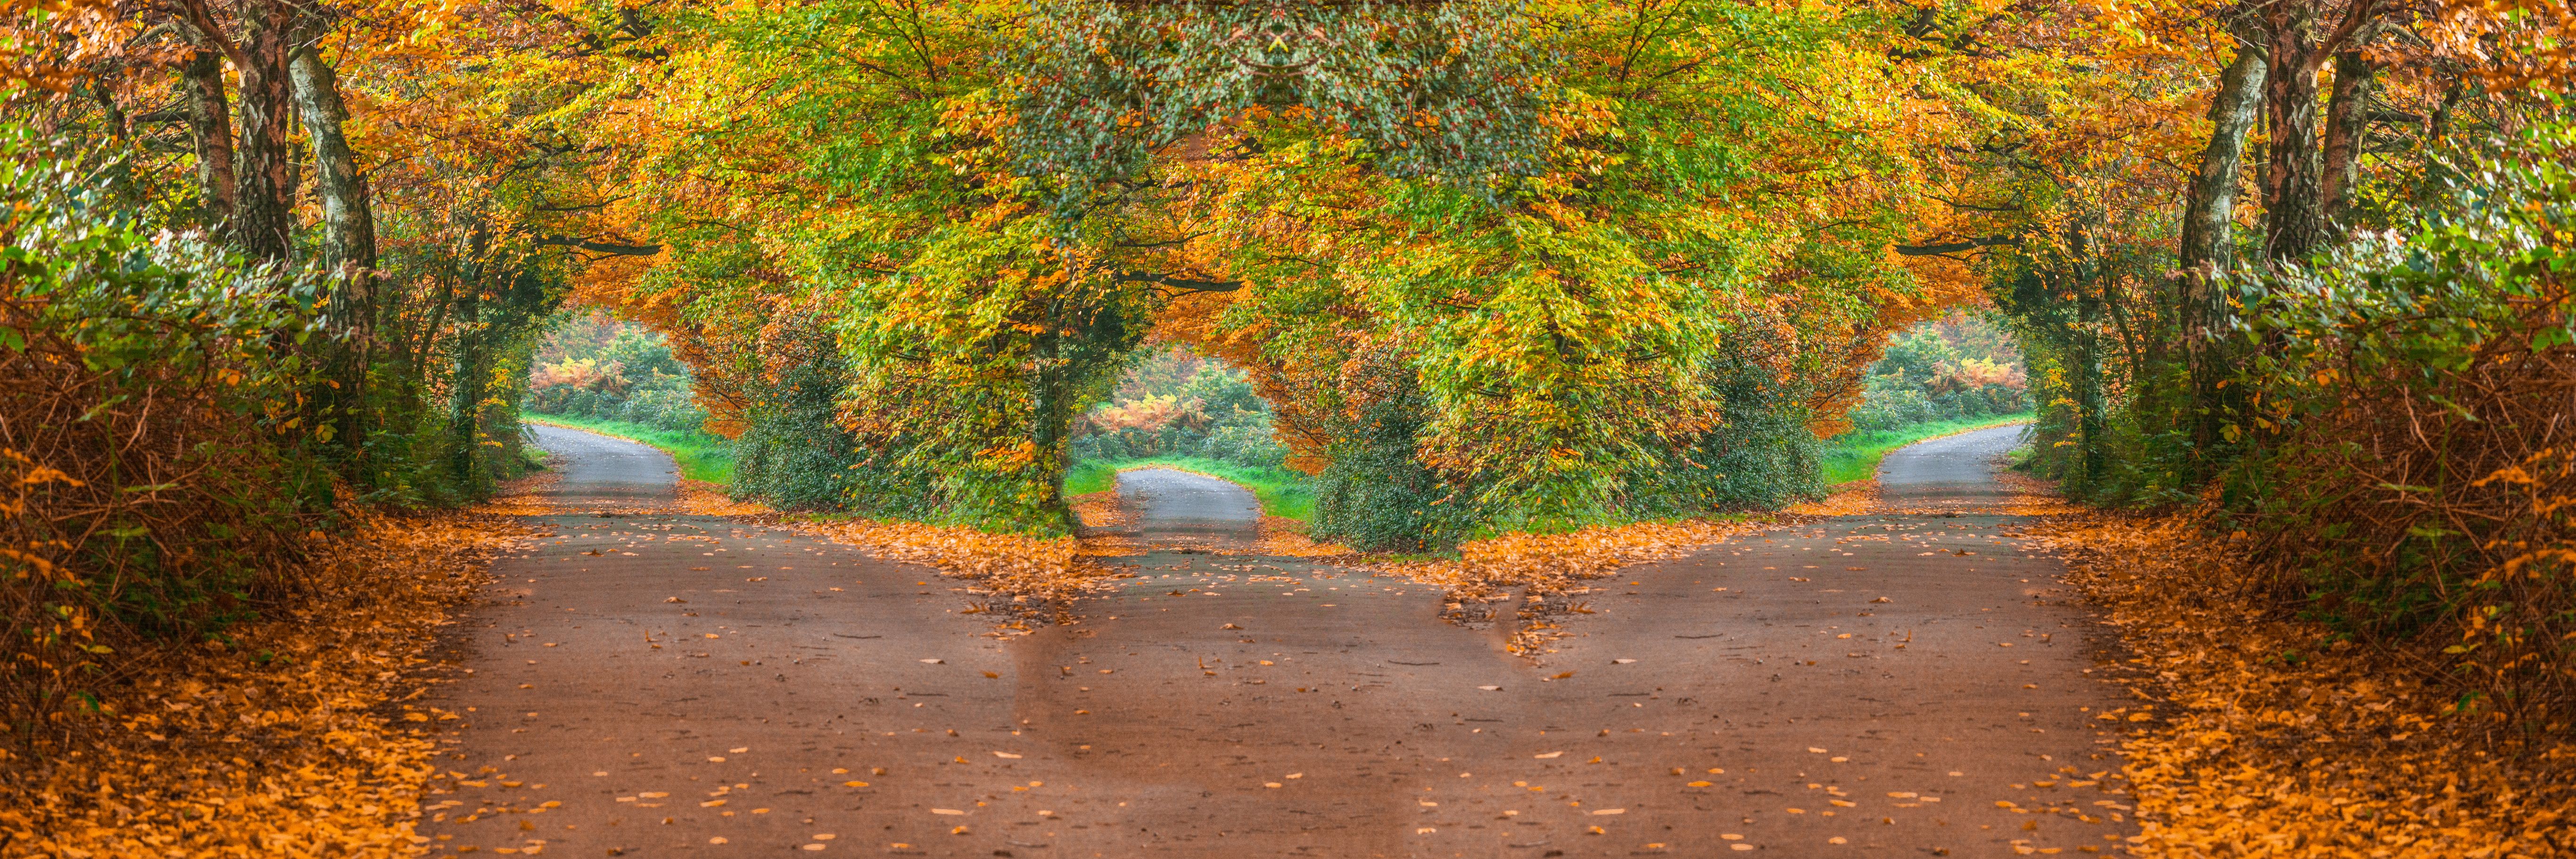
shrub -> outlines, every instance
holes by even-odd
[[[2225,484],[2229,507],[2269,576],[2259,584],[2356,637],[2414,649],[2457,682],[2464,705],[2519,717],[2529,727],[2563,731],[2576,681],[2576,468],[2576,260],[2575,136],[2562,126],[2534,132],[2519,156],[2486,160],[2467,171],[2449,204],[2431,210],[2405,232],[2364,235],[2306,267],[2260,284],[2267,295],[2243,333],[2256,358],[2240,381],[2257,393],[2250,426],[2230,428],[2252,444]]]
[[[301,409],[313,380],[304,349],[315,344],[314,315],[324,282],[246,265],[230,252],[194,237],[144,231],[91,190],[75,163],[15,142],[0,175],[0,377],[0,576],[0,710],[17,740],[43,749],[61,740],[104,689],[167,649],[198,640],[298,594],[311,530],[323,525],[331,493],[326,471],[304,452],[312,418]]]

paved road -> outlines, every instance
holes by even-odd
[[[548,494],[553,504],[584,508],[609,508],[664,504],[674,499],[678,471],[670,456],[650,447],[580,430],[544,425],[531,425],[539,447],[555,457],[559,477]]]
[[[440,854],[532,846],[564,855],[747,856],[781,852],[1010,857],[1243,856],[1415,857],[1705,855],[2009,855],[2013,846],[2080,849],[2129,832],[2084,775],[2115,768],[2081,708],[2110,704],[2110,689],[2087,678],[2100,628],[2056,585],[2057,563],[2019,550],[2008,518],[1970,512],[1956,516],[1854,516],[1757,536],[1606,580],[1555,652],[1533,663],[1503,654],[1497,632],[1443,623],[1437,589],[1296,561],[1163,548],[1138,557],[1119,592],[1081,604],[1082,622],[1002,642],[955,585],[788,532],[687,516],[557,517],[543,551],[495,566],[502,582],[454,638],[455,683],[434,705],[460,713],[444,743],[441,820],[423,825]],[[2005,434],[1961,436],[1890,456],[1882,482],[1890,496],[1944,499],[1985,491],[1974,477]],[[1187,476],[1137,478],[1149,541],[1187,541],[1241,526],[1161,519],[1160,505],[1244,511],[1247,500]],[[611,480],[576,459],[558,491],[607,494],[663,492],[631,471]]]

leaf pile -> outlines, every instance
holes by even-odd
[[[2151,519],[2090,512],[2054,518],[2030,530],[2067,558],[2071,577],[2122,632],[2143,704],[2100,715],[2137,729],[2124,743],[2143,832],[2133,840],[2139,853],[2152,856],[2487,857],[2563,855],[2576,848],[2576,747],[2561,741],[2524,739],[2479,713],[2457,711],[2432,667],[2405,654],[2333,640],[2326,626],[2256,609],[2248,591],[2259,580],[2236,550],[2201,538],[2205,524],[2187,514]]]
[[[721,485],[705,481],[683,479],[678,482],[678,500],[675,506],[680,511],[691,515],[714,516],[747,516],[774,513],[769,507],[756,502],[737,500],[727,493]]]
[[[1014,596],[1025,602],[1061,607],[1110,572],[1082,559],[1082,544],[1073,536],[1043,539],[1013,534],[995,534],[960,525],[935,525],[913,522],[852,518],[808,518],[790,521],[791,527],[860,548],[879,558],[925,565],[939,570],[941,575],[980,580],[986,589]]]
[[[1444,588],[1452,600],[1493,598],[1504,588],[1522,587],[1534,594],[1564,591],[1580,580],[1608,575],[1625,566],[1644,561],[1678,557],[1696,548],[1775,527],[1775,521],[1749,518],[1647,521],[1615,526],[1596,526],[1561,534],[1508,534],[1461,544],[1459,560],[1384,560],[1362,565],[1384,573],[1400,575]]]
[[[1259,541],[1253,554],[1288,557],[1328,557],[1355,553],[1350,547],[1336,543],[1319,542],[1311,538],[1309,523],[1286,517],[1263,515],[1258,523]]]
[[[401,702],[428,690],[403,676],[448,621],[446,611],[485,582],[484,565],[521,527],[490,516],[448,514],[428,518],[365,518],[352,536],[330,540],[307,575],[310,598],[258,622],[236,625],[223,639],[164,654],[129,683],[107,690],[71,744],[48,756],[0,759],[0,857],[390,856],[411,854],[417,841],[411,828],[433,743],[397,720]]]

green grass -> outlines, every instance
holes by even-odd
[[[2030,421],[2033,414],[2025,412],[2013,415],[1995,416],[1919,424],[1894,430],[1846,434],[1831,441],[1825,453],[1824,468],[1825,482],[1830,485],[1873,478],[1883,458],[1892,451],[1928,439],[1967,431]]]
[[[1302,473],[1282,468],[1258,468],[1225,461],[1191,457],[1157,457],[1130,460],[1078,462],[1067,471],[1063,492],[1067,497],[1114,489],[1116,472],[1137,468],[1167,467],[1214,476],[1243,486],[1252,491],[1261,504],[1264,514],[1311,522],[1315,502],[1310,477]]]
[[[702,431],[678,431],[621,421],[548,414],[526,414],[521,417],[526,423],[555,425],[594,432],[644,444],[668,452],[678,464],[682,478],[722,484],[729,484],[734,464],[734,455],[730,440]]]

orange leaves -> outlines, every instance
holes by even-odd
[[[946,575],[981,579],[985,586],[1000,592],[1025,596],[1031,601],[1061,603],[1107,572],[1078,559],[1079,542],[1070,537],[1047,539],[984,532],[968,527],[852,518],[798,522],[798,529],[859,547],[878,557],[938,567]]]
[[[1765,529],[1768,523],[1703,519],[1643,522],[1620,526],[1597,526],[1563,534],[1512,534],[1460,544],[1460,561],[1381,562],[1365,566],[1443,587],[1453,600],[1499,600],[1498,588],[1523,587],[1531,594],[1566,590],[1580,580],[1607,575],[1628,564],[1680,555],[1689,549]],[[1547,638],[1542,632],[1516,636],[1511,646],[1517,652],[1525,651]],[[1537,623],[1523,633],[1551,627]]]
[[[0,756],[0,839],[29,856],[217,855],[247,844],[287,844],[316,855],[399,855],[412,849],[409,813],[418,808],[431,742],[411,729],[457,718],[453,713],[395,702],[413,686],[395,681],[437,633],[447,605],[468,598],[481,583],[481,560],[521,532],[518,524],[476,516],[378,517],[361,513],[355,535],[331,539],[326,562],[307,573],[311,591],[279,619],[233,627],[229,647],[186,648],[169,654],[129,685],[103,691],[102,706],[117,718],[88,718],[40,771]]]
[[[2249,568],[2233,551],[2204,537],[2206,525],[2187,514],[2155,518],[2089,513],[2063,516],[2033,531],[2069,560],[2073,581],[2110,612],[2109,620],[2121,633],[2141,697],[2174,703],[2137,705],[2092,714],[2105,727],[2127,727],[2125,774],[2134,785],[2138,817],[2148,821],[2135,842],[2146,852],[2204,856],[2216,845],[2267,845],[2268,855],[2334,857],[2383,852],[2397,856],[2552,855],[2576,848],[2576,834],[2552,823],[2576,816],[2576,786],[2564,778],[2565,761],[2576,751],[2561,740],[2508,738],[2493,732],[2494,720],[2450,710],[2451,696],[2428,684],[2410,658],[2366,648],[2316,644],[2333,638],[2317,623],[2248,610],[2242,595]]]

